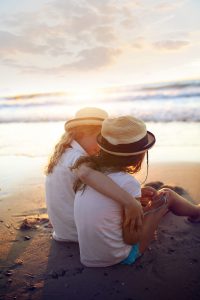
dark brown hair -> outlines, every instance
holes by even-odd
[[[78,159],[72,167],[71,170],[79,168],[82,164],[86,164],[91,168],[100,172],[105,173],[126,172],[124,173],[134,174],[140,171],[142,163],[144,159],[145,155],[145,153],[129,156],[118,156],[110,154],[106,152],[101,149],[98,155],[88,156],[83,156]],[[80,189],[84,189],[85,185],[82,183],[80,179],[79,178],[76,182],[75,180],[74,188],[75,192]]]

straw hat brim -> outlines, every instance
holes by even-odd
[[[137,142],[132,143],[128,143],[128,140],[126,144],[122,144],[114,145],[110,143],[100,134],[97,137],[97,142],[100,148],[104,151],[110,154],[120,156],[130,156],[140,154],[145,152],[150,149],[154,145],[156,140],[154,135],[151,132],[147,131],[146,140],[145,144],[141,145]]]
[[[65,123],[65,128],[68,129],[80,126],[87,126],[85,125],[97,126],[99,125],[100,126],[103,124],[101,123],[105,120],[103,118],[93,117],[86,117],[84,118],[75,118],[70,120]]]

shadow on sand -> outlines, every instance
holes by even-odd
[[[184,218],[179,218],[169,213],[163,220],[159,227],[157,241],[152,243],[149,249],[135,264],[128,266],[118,264],[114,266],[105,268],[89,268],[85,267],[80,263],[79,252],[79,248],[77,243],[60,243],[51,239],[51,228],[46,228],[42,224],[38,229],[25,231],[18,230],[15,239],[19,241],[13,243],[9,250],[6,261],[0,261],[4,268],[0,274],[1,291],[0,294],[0,299],[26,299],[63,300],[67,299],[72,300],[86,299],[107,300],[128,300],[135,299],[139,300],[160,299],[165,300],[174,299],[189,300],[187,299],[200,300],[199,279],[200,271],[200,251],[199,253],[200,241],[199,226],[187,223]],[[179,187],[171,187],[179,189],[179,193],[191,201],[191,198],[186,191]],[[16,264],[16,259],[24,258],[23,265]],[[160,188],[164,184],[156,182],[148,184],[152,186],[156,184]],[[13,272],[12,276],[6,276],[5,274],[9,269]],[[24,235],[28,235],[32,238],[29,240],[24,240]],[[11,279],[10,283],[7,282]]]

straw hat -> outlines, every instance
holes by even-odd
[[[129,156],[138,154],[146,152],[149,149],[155,144],[155,136],[151,132],[147,131],[145,123],[141,120],[131,116],[121,116],[123,117],[105,119],[102,125],[101,134],[98,135],[97,140],[99,147],[106,152],[114,155],[123,156]]]
[[[82,109],[81,109],[78,111],[73,119],[71,119],[65,123],[65,130],[79,126],[90,125],[99,125],[101,126],[104,119],[108,117],[108,116],[107,112],[101,109],[94,107],[87,107]]]

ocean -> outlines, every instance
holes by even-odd
[[[84,106],[97,106],[106,109],[110,115],[116,115],[133,114],[145,121],[156,122],[170,122],[175,121],[200,122],[200,81],[191,81],[177,82],[163,84],[140,86],[127,86],[111,88],[105,88],[97,91],[95,95],[92,99],[77,97],[69,93],[55,93],[37,94],[0,97],[0,123],[17,122],[30,122],[63,121],[73,116],[77,109]]]
[[[77,98],[73,98],[68,94],[59,93],[47,94],[20,95],[0,98],[0,163],[1,167],[0,172],[1,179],[0,196],[4,198],[14,187],[18,189],[20,185],[24,186],[26,182],[36,184],[42,181],[44,177],[43,173],[44,167],[48,160],[48,157],[53,150],[55,144],[63,133],[65,121],[73,116],[76,111],[82,107],[87,106],[95,106],[100,107],[108,111],[109,115],[116,116],[128,114],[132,114],[143,119],[147,125],[147,129],[153,132],[156,137],[156,145],[149,151],[150,163],[186,163],[200,163],[200,81],[189,81],[185,82],[155,85],[148,85],[141,87],[120,87],[101,90],[91,101],[84,99],[84,101]]]

